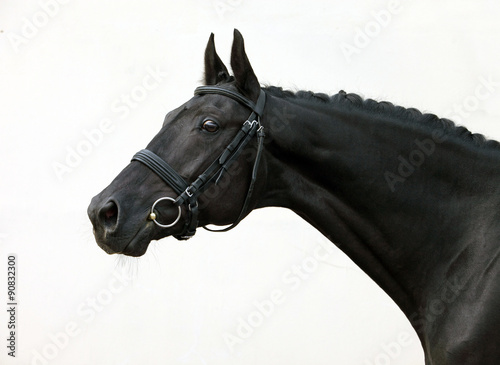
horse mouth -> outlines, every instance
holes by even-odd
[[[148,222],[140,227],[134,235],[128,240],[111,236],[107,237],[98,237],[94,229],[95,238],[99,247],[109,254],[122,254],[127,256],[138,257],[144,255],[151,241],[151,233],[153,228],[152,224]]]

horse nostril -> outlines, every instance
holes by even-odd
[[[111,227],[115,226],[117,222],[118,216],[118,208],[117,204],[113,201],[109,201],[101,208],[99,216],[101,220],[106,226]]]

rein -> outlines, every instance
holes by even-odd
[[[254,162],[250,184],[241,210],[237,219],[228,227],[218,230],[202,227],[207,230],[215,232],[224,232],[233,229],[243,218],[250,202],[257,176],[258,167],[260,162],[265,134],[264,129],[260,122],[265,104],[266,95],[262,89],[256,103],[236,92],[219,86],[201,86],[195,89],[194,95],[217,94],[222,95],[237,101],[252,110],[252,112],[234,138],[216,160],[189,185],[171,166],[160,157],[151,151],[144,149],[138,152],[133,156],[132,161],[139,161],[148,167],[179,195],[175,198],[169,197],[161,197],[153,203],[150,212],[149,219],[162,228],[168,228],[174,226],[181,218],[181,205],[186,204],[188,212],[188,217],[185,222],[183,232],[175,237],[180,240],[187,240],[195,234],[198,223],[198,217],[199,211],[198,198],[208,187],[212,183],[217,183],[230,166],[239,156],[245,147],[256,134],[258,142],[257,152]],[[178,206],[178,215],[172,223],[164,224],[157,221],[155,210],[156,204],[163,200],[171,201],[173,205]]]

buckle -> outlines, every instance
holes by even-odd
[[[188,208],[190,212],[194,209],[196,208],[197,210],[198,206],[198,202],[196,199],[195,204],[188,204]]]
[[[253,129],[255,125],[260,125],[260,124],[255,118],[253,121],[247,120],[244,122],[242,128],[245,133],[249,133],[247,132]]]
[[[254,121],[246,120],[247,121],[244,123],[248,123],[250,126],[251,129],[255,124],[259,124],[259,121],[258,123],[257,119],[252,120]]]

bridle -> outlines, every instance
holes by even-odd
[[[251,180],[242,208],[238,217],[230,226],[219,230],[204,228],[211,231],[224,232],[234,228],[244,217],[248,207],[257,176],[257,172],[261,156],[265,134],[261,121],[266,99],[266,93],[261,89],[256,104],[241,94],[219,86],[201,86],[195,89],[194,95],[217,94],[222,95],[237,101],[252,110],[252,112],[233,139],[215,161],[189,185],[171,166],[160,157],[151,151],[144,149],[134,155],[131,161],[139,161],[148,167],[178,194],[177,198],[163,197],[155,201],[150,210],[149,219],[162,228],[168,228],[174,226],[180,220],[182,213],[181,205],[186,204],[188,213],[183,232],[175,237],[181,240],[187,240],[195,234],[198,223],[198,216],[199,212],[198,197],[213,183],[217,184],[221,177],[229,168],[231,164],[235,161],[252,138],[257,135],[258,142],[257,153],[254,161]],[[160,201],[171,201],[173,205],[178,206],[178,214],[175,220],[168,224],[159,223],[154,209]]]

